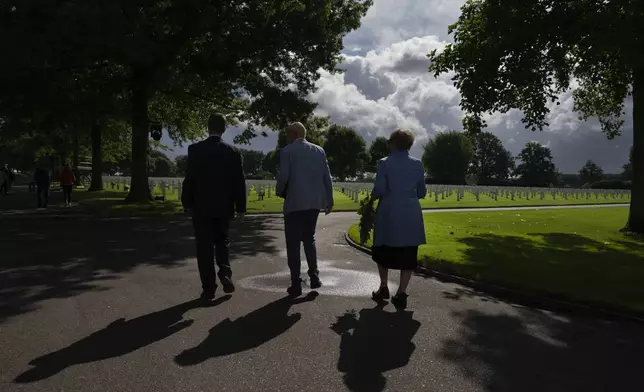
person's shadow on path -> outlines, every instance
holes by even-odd
[[[359,315],[354,311],[349,311],[338,317],[337,321],[330,328],[341,336],[340,355],[338,363],[338,370],[344,374],[344,382],[348,389],[355,392],[378,392],[384,390],[386,383],[383,373],[390,370],[406,366],[415,350],[415,346],[412,340],[422,324],[413,318],[413,312],[400,312],[392,313],[383,311],[382,304],[374,308],[360,310]]]
[[[192,325],[195,320],[183,319],[183,314],[187,311],[201,307],[215,307],[232,298],[228,295],[209,302],[198,299],[189,301],[172,307],[132,319],[127,321],[123,318],[116,320],[103,329],[92,334],[60,350],[35,359],[30,362],[34,367],[19,375],[14,381],[18,383],[30,383],[48,378],[74,365],[98,361],[121,356],[135,351],[141,348],[166,338]]]
[[[220,357],[253,349],[275,338],[284,333],[303,317],[298,313],[288,314],[292,305],[315,300],[318,294],[312,291],[306,297],[295,299],[285,297],[272,302],[244,316],[232,321],[228,318],[222,321],[211,329],[208,336],[197,346],[186,350],[175,357],[175,361],[178,365],[185,366],[197,365],[211,358]]]

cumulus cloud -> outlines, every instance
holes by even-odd
[[[368,51],[374,48],[384,47],[416,37],[435,35],[444,40],[449,39],[448,32],[448,26],[456,21],[460,14],[460,7],[464,4],[465,0],[377,0],[363,19],[361,28],[349,34],[344,41],[348,50],[361,50]]]
[[[378,0],[363,20],[362,27],[345,38],[345,48],[340,75],[322,71],[316,90],[309,98],[318,104],[317,114],[330,116],[333,122],[351,127],[357,131],[369,142],[378,136],[386,136],[396,127],[407,127],[415,133],[418,140],[411,153],[419,157],[422,153],[422,146],[437,133],[462,128],[462,113],[459,106],[460,97],[451,80],[451,75],[444,75],[434,78],[428,71],[429,61],[426,55],[434,49],[442,49],[451,39],[447,33],[447,27],[458,19],[463,0]],[[542,132],[527,131],[521,122],[521,113],[515,110],[504,114],[495,114],[486,116],[490,131],[496,134],[513,154],[517,154],[528,142],[533,140],[550,147],[560,170],[570,173],[578,171],[587,159],[593,159],[608,172],[618,172],[627,160],[632,138],[632,121],[628,117],[622,136],[610,141],[602,134],[597,120],[582,122],[573,111],[572,91],[561,95],[560,105],[550,104],[549,127]],[[276,134],[271,132],[268,138],[259,136],[249,147],[266,151],[275,148]],[[232,130],[226,137],[231,141],[240,130]]]
[[[426,56],[431,50],[443,48],[448,42],[434,35],[421,37],[415,37],[371,50],[361,55],[345,54],[341,68],[347,71],[343,74],[333,74],[323,73],[317,84],[318,89],[310,98],[318,103],[318,113],[331,116],[332,121],[354,128],[369,141],[378,136],[385,136],[397,127],[410,128],[417,136],[417,142],[411,153],[417,156],[422,155],[422,146],[437,133],[453,129],[461,130],[463,114],[459,106],[460,97],[451,80],[452,75],[442,75],[435,79],[427,70],[429,63]],[[516,154],[530,141],[536,141],[551,148],[557,165],[563,172],[577,172],[587,159],[593,159],[608,172],[619,172],[622,164],[626,162],[632,133],[632,123],[628,118],[622,136],[610,141],[601,133],[597,120],[582,122],[573,110],[574,103],[571,90],[560,96],[560,105],[550,104],[549,126],[541,132],[528,131],[521,122],[522,114],[517,110],[485,116],[489,130],[498,136],[512,153]]]

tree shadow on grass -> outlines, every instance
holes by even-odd
[[[65,348],[38,358],[30,362],[34,367],[20,375],[13,381],[17,383],[27,383],[39,381],[50,377],[74,365],[93,362],[122,356],[166,338],[190,326],[194,321],[190,319],[183,319],[183,314],[190,310],[202,307],[214,307],[230,299],[230,296],[223,296],[211,302],[206,302],[197,299],[127,321],[123,318],[116,320],[104,328]]]
[[[182,366],[190,366],[199,364],[209,359],[233,354],[253,349],[283,334],[302,318],[300,313],[289,314],[290,307],[294,304],[312,301],[317,297],[317,292],[310,292],[306,297],[295,299],[285,297],[272,302],[236,320],[225,319],[211,329],[205,340],[195,347],[187,349],[175,357],[175,362]]]
[[[36,214],[1,215],[0,234],[0,323],[11,317],[36,309],[41,301],[53,298],[67,298],[89,291],[107,289],[110,280],[115,279],[139,266],[153,266],[161,268],[174,268],[193,262],[196,254],[193,229],[190,219],[184,216],[110,217],[99,217],[73,209],[42,211]],[[275,254],[278,250],[269,231],[279,226],[281,221],[277,218],[265,217],[250,217],[241,222],[233,222],[231,229],[231,259],[243,258],[265,253]]]
[[[616,307],[644,312],[644,256],[637,242],[623,241],[602,243],[580,235],[563,233],[532,234],[528,237],[502,236],[487,234],[459,239],[467,248],[464,252],[464,262],[459,264],[436,260],[425,260],[423,264],[440,271],[544,296],[587,303],[592,305]],[[452,299],[457,299],[463,296],[453,292]],[[473,296],[477,292],[468,292]]]
[[[462,313],[456,313],[452,316],[459,320],[461,326],[457,336],[443,342],[441,355],[458,366],[464,376],[472,380],[487,391],[502,392],[529,391],[618,391],[639,390],[641,383],[641,359],[644,354],[644,328],[638,323],[616,323],[590,319],[570,319],[546,313],[520,309],[518,315],[506,314],[487,314],[474,310]]]
[[[392,313],[383,311],[382,304],[374,308],[363,309],[357,315],[355,311],[348,311],[337,319],[336,323],[331,326],[332,330],[341,336],[340,351],[338,370],[344,373],[344,382],[349,390],[357,392],[378,392],[384,390],[387,382],[383,372],[406,366],[415,350],[415,346],[412,340],[422,324],[418,321],[413,319],[413,312],[400,312]]]

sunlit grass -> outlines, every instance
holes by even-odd
[[[644,311],[644,239],[625,235],[619,232],[626,222],[628,207],[599,208],[559,210],[537,210],[435,213],[425,215],[427,245],[421,246],[418,256],[422,264],[430,268],[466,277],[542,293],[554,294],[568,299],[611,304]],[[359,240],[358,228],[355,224],[350,230],[349,235],[355,241]]]

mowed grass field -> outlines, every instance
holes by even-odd
[[[626,222],[628,211],[627,207],[606,207],[557,210],[534,210],[432,213],[425,214],[425,224],[427,244],[420,247],[419,256],[421,264],[429,268],[465,277],[538,293],[552,294],[565,299],[594,303],[613,305],[644,312],[644,239],[625,235],[619,232]],[[350,227],[349,235],[354,241],[359,242],[358,225]]]

